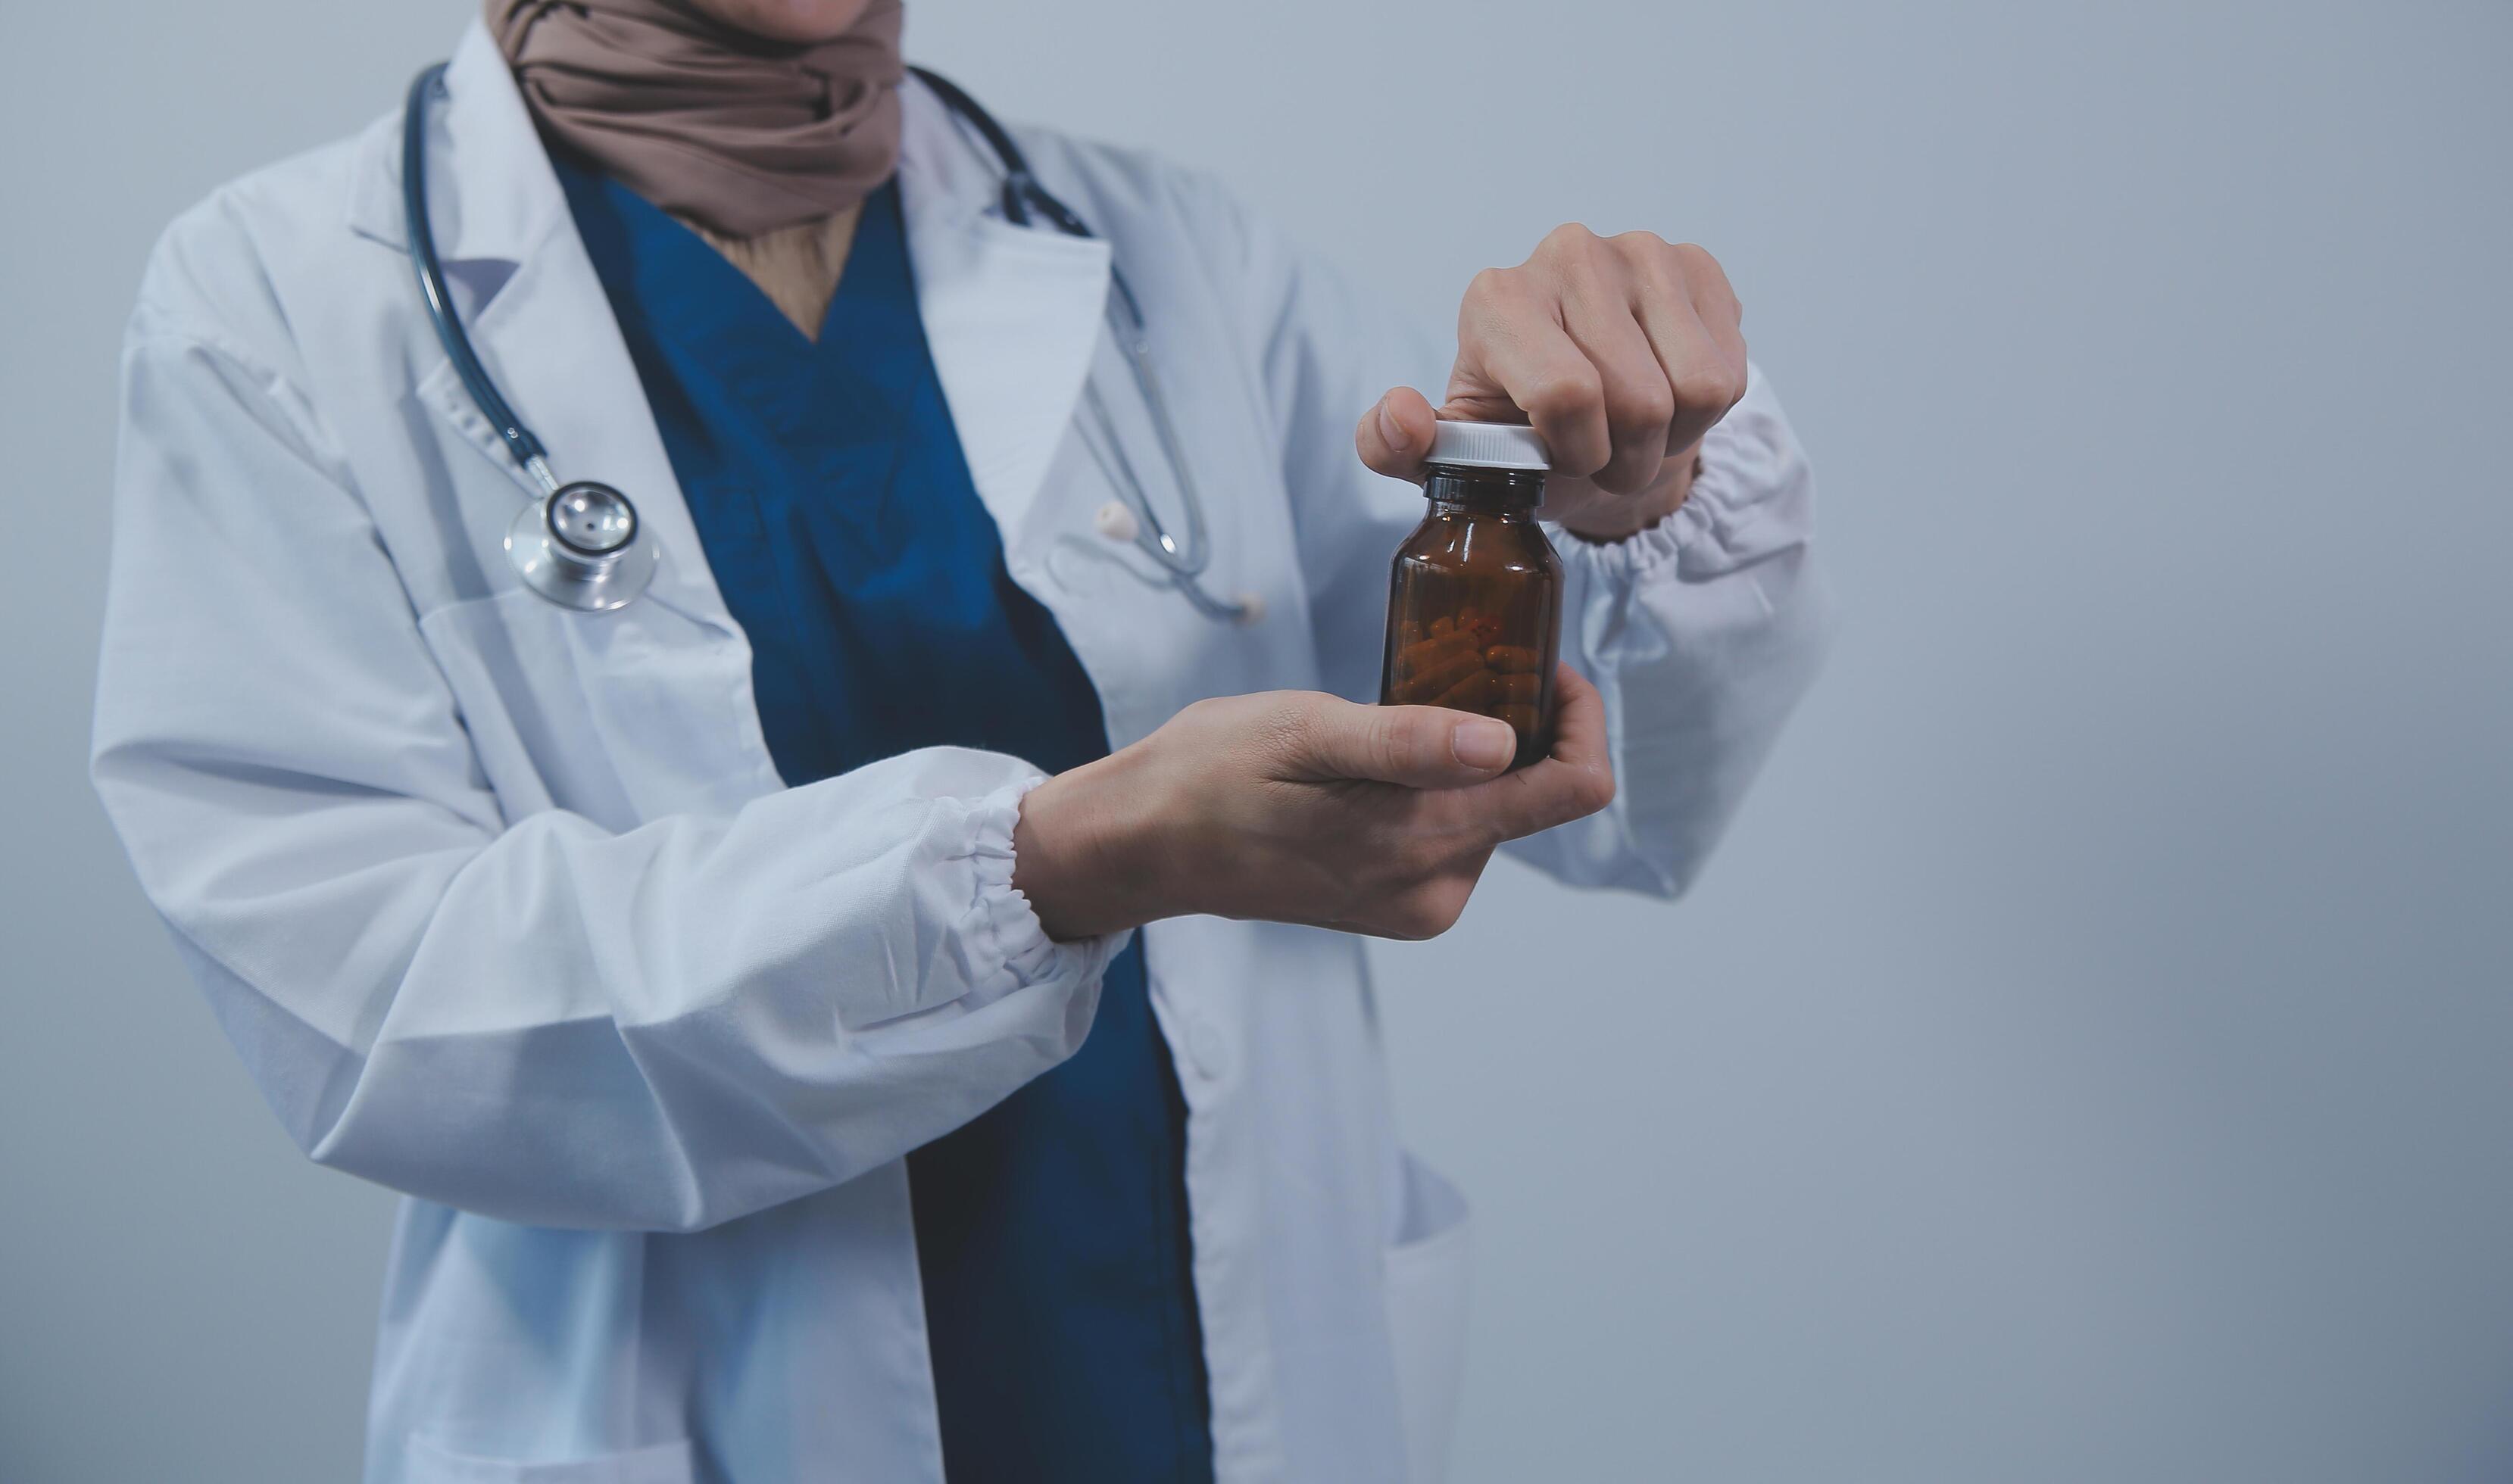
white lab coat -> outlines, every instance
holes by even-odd
[[[938,1479],[938,1445],[903,1156],[1070,1055],[1089,1029],[1111,941],[1053,944],[1009,883],[1016,801],[1036,774],[1015,757],[933,748],[793,790],[775,773],[751,698],[751,654],[714,583],[609,307],[508,72],[476,23],[463,39],[432,126],[429,185],[442,254],[480,354],[561,470],[627,489],[661,545],[650,597],[609,616],[565,611],[519,587],[499,541],[528,489],[434,342],[404,260],[397,119],[227,186],[171,227],[149,267],[131,330],[93,773],[145,887],[276,1114],[313,1158],[407,1192],[389,1261],[365,1468],[383,1484]],[[954,420],[1016,579],[1052,611],[1098,688],[1113,745],[1132,743],[1197,697],[1293,686],[1372,695],[1390,552],[1422,510],[1417,492],[1354,461],[1354,419],[1386,385],[1440,386],[1446,360],[1250,219],[1209,181],[1138,155],[1024,132],[1038,173],[1109,241],[1014,227],[992,214],[996,165],[911,84],[899,172],[920,310]],[[1460,1369],[1466,1249],[1457,1194],[1398,1152],[1359,940],[1290,926],[1190,918],[1144,928],[1152,996],[1189,1105],[1186,1183],[1220,1480],[1423,1480],[1439,1475]],[[1811,674],[1824,613],[1809,566],[1810,477],[1760,376],[1713,437],[1692,500],[1662,527],[1601,549],[1567,538],[1566,656],[1603,688],[1622,792],[1611,811],[1515,847],[1564,880],[1674,895],[1695,873]],[[1266,616],[1247,628],[1209,622],[1093,527],[1113,488],[1073,413],[1085,376],[1097,376],[1158,502],[1175,498],[1102,319],[1112,245],[1143,302],[1176,414],[1212,504],[1213,591],[1259,595]]]

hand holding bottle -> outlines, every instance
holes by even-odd
[[[1142,741],[1045,783],[1025,797],[1015,838],[1015,880],[1054,938],[1101,934],[1167,917],[1197,914],[1301,923],[1398,939],[1432,937],[1454,924],[1497,844],[1594,813],[1615,797],[1600,696],[1567,666],[1557,675],[1558,718],[1550,756],[1510,772],[1518,736],[1502,722],[1432,706],[1361,706],[1317,692],[1278,691],[1196,702]]]
[[[1554,229],[1518,267],[1487,269],[1470,283],[1459,309],[1457,357],[1440,409],[1415,389],[1397,387],[1362,415],[1355,438],[1363,461],[1380,474],[1419,480],[1435,418],[1476,421],[1526,420],[1552,451],[1554,474],[1540,514],[1590,540],[1616,540],[1664,518],[1687,497],[1701,437],[1743,396],[1749,371],[1739,303],[1717,260],[1701,248],[1636,231],[1606,238],[1574,223]]]

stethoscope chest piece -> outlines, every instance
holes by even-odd
[[[600,482],[582,481],[567,485],[525,505],[508,528],[503,545],[520,578],[538,594],[565,606],[594,613],[623,607],[646,590],[657,566],[657,550],[626,495]]]

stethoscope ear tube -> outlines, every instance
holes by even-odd
[[[518,463],[530,468],[533,460],[546,460],[546,450],[506,403],[478,359],[454,305],[435,247],[426,189],[424,150],[428,98],[438,88],[448,65],[440,61],[423,68],[413,81],[406,99],[402,160],[402,182],[409,254],[436,334],[474,405],[494,425]]]

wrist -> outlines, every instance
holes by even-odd
[[[1155,835],[1133,779],[1136,762],[1121,753],[1049,778],[1023,797],[1015,829],[1013,885],[1024,895],[1051,939],[1066,941],[1114,933],[1170,915],[1158,902],[1156,889],[1163,877],[1154,857]]]
[[[1558,523],[1565,530],[1592,544],[1615,544],[1656,526],[1685,504],[1699,471],[1700,453],[1698,445],[1669,463],[1672,472],[1657,485],[1626,504]]]

